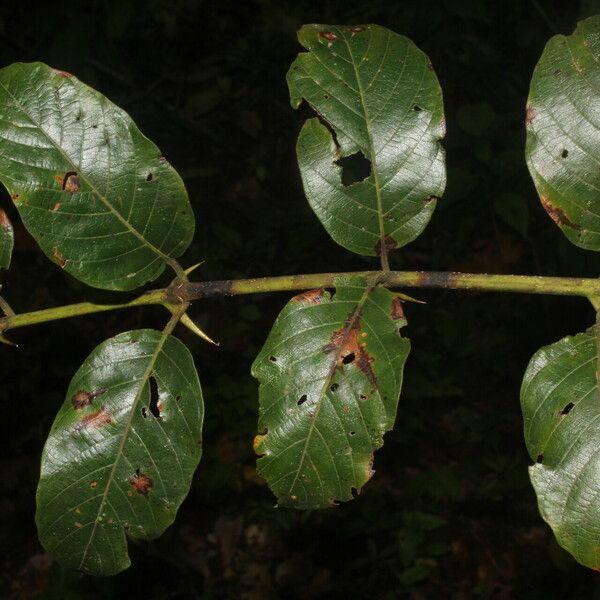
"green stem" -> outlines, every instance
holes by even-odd
[[[324,273],[248,279],[201,282],[177,282],[176,286],[151,291],[126,303],[108,304],[80,303],[26,313],[10,315],[0,318],[0,334],[15,328],[82,315],[152,304],[162,305],[172,311],[181,304],[204,298],[284,291],[292,291],[334,286],[336,278],[343,276],[358,276],[376,280],[387,287],[396,288],[436,288],[490,292],[507,292],[577,296],[588,298],[597,309],[600,296],[600,279],[509,275],[472,274],[449,272],[363,271],[348,273]]]

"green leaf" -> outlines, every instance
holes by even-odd
[[[184,186],[178,174],[161,155],[159,149],[142,134],[124,111],[68,73],[55,70],[41,63],[16,63],[0,70],[0,179],[9,192],[26,226],[46,255],[72,275],[91,286],[115,290],[131,290],[157,278],[164,269],[166,263],[181,255],[190,243],[194,230],[194,218]]]
[[[592,250],[600,250],[600,119],[598,110],[600,99],[600,17],[593,17],[579,23],[574,33],[570,36],[558,35],[549,40],[534,71],[531,83],[527,107],[526,122],[527,132],[526,157],[528,166],[544,208],[570,241],[580,247]]]
[[[67,566],[97,575],[112,575],[130,566],[126,537],[136,540],[157,538],[174,520],[176,512],[189,490],[192,476],[201,457],[201,432],[203,417],[202,393],[191,355],[181,341],[153,330],[144,329],[122,333],[102,343],[87,358],[72,380],[65,401],[54,422],[42,456],[41,476],[37,494],[37,522],[40,539],[46,550]]]
[[[440,140],[446,135],[441,88],[428,57],[407,38],[375,25],[344,27],[324,25],[305,25],[299,30],[298,39],[309,52],[299,54],[290,68],[287,78],[293,107],[297,108],[304,98],[320,117],[307,120],[302,129],[297,144],[297,155],[305,192],[311,206],[332,238],[347,249],[362,255],[379,255],[382,248],[389,250],[405,245],[417,237],[427,224],[445,187],[445,159]],[[360,153],[370,162],[370,175],[364,180],[345,186],[339,160]]]
[[[399,328],[406,323],[399,298],[385,288],[368,286],[361,278],[341,278],[336,281],[336,292],[333,297],[322,289],[306,292],[293,298],[279,315],[263,348],[252,366],[252,373],[260,382],[258,435],[255,439],[255,451],[263,457],[258,460],[258,473],[266,479],[281,505],[307,509],[327,507],[351,499],[372,476],[373,452],[383,444],[383,435],[393,427],[402,380],[403,367],[410,348],[410,341],[400,336]]]
[[[3,209],[0,209],[0,268],[8,269],[10,266],[14,242],[14,234],[12,224],[6,213]]]
[[[536,462],[530,469],[530,476],[538,498],[539,509],[543,517],[553,530],[558,542],[581,563],[595,569],[600,568],[600,505],[598,501],[600,486],[600,401],[596,376],[597,353],[598,349],[594,328],[584,333],[563,339],[541,349],[533,356],[525,374],[521,391],[521,401],[524,418],[525,439],[530,457]]]

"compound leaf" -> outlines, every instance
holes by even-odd
[[[600,17],[593,17],[579,23],[574,33],[570,36],[558,35],[549,40],[533,73],[527,106],[526,123],[527,132],[526,157],[529,169],[544,208],[570,241],[580,247],[600,251]]]
[[[524,420],[525,439],[530,456],[536,462],[530,469],[530,476],[538,498],[539,509],[543,517],[553,530],[558,542],[582,564],[600,570],[600,505],[598,498],[600,491],[600,403],[596,371],[598,346],[594,328],[573,337],[568,337],[541,349],[533,356],[525,374],[521,391],[521,401]]]
[[[16,63],[0,70],[0,179],[9,192],[26,226],[47,256],[66,271],[91,286],[116,290],[131,290],[157,278],[164,269],[166,263],[181,255],[192,239],[195,223],[185,188],[177,173],[160,154],[159,149],[141,133],[128,115],[103,96],[66,72],[55,70],[42,63]]]
[[[372,476],[373,452],[383,444],[383,434],[393,427],[402,380],[403,367],[410,348],[410,341],[400,336],[399,327],[406,323],[399,298],[385,288],[370,286],[361,278],[339,278],[336,283],[336,292],[333,297],[322,289],[306,292],[293,298],[279,315],[263,348],[252,366],[252,373],[259,381],[259,434],[255,439],[255,451],[263,457],[258,460],[258,473],[266,479],[281,505],[307,509],[327,507],[351,499]]]
[[[40,539],[46,550],[67,566],[96,575],[112,575],[128,567],[127,539],[151,539],[160,535],[173,521],[178,508],[188,492],[192,476],[201,457],[201,432],[203,417],[202,393],[191,355],[180,341],[154,330],[143,329],[123,333],[100,344],[85,361],[72,380],[64,403],[58,413],[49,435],[42,457],[41,474],[37,495],[37,522]]]
[[[304,188],[309,203],[328,232],[337,243],[358,254],[375,255],[404,245],[416,238],[425,227],[445,186],[445,158],[440,141],[445,135],[442,93],[429,58],[407,38],[377,25],[342,27],[323,25],[304,25],[298,33],[299,41],[309,52],[299,54],[291,66],[287,78],[293,108],[297,108],[304,98],[320,117],[307,120],[300,133],[297,145],[297,155]],[[345,171],[355,180],[361,169],[344,167],[352,156],[360,166],[357,156],[370,162],[370,175],[352,183]]]

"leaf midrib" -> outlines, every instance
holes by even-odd
[[[167,263],[171,262],[171,257],[164,253],[150,242],[121,215],[107,198],[96,187],[81,170],[81,166],[76,164],[75,162],[38,122],[32,117],[19,100],[1,80],[0,85],[7,94],[15,103],[18,108],[22,113],[46,138],[91,190],[118,220],[126,227],[128,231],[138,239],[153,252],[159,256]]]
[[[316,424],[326,391],[329,386],[336,369],[336,365],[348,336],[356,322],[360,318],[362,309],[369,295],[375,287],[367,285],[360,300],[357,302],[351,318],[348,322],[344,331],[344,335],[337,350],[332,356],[332,361],[316,403],[315,411],[310,423],[309,428],[294,479],[289,488],[288,495],[291,495],[298,479],[308,452],[308,448],[313,434],[316,428]],[[331,301],[336,302],[335,298]]]

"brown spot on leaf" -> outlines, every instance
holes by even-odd
[[[353,33],[360,33],[366,31],[366,27],[362,26],[352,26],[349,30]]]
[[[375,247],[376,252],[379,257],[382,253],[382,248],[384,249],[386,254],[393,249],[397,248],[397,243],[390,235],[386,235],[383,239],[383,244],[381,239],[379,239]]]
[[[54,179],[63,189],[64,178],[62,175],[55,175]]]
[[[70,78],[74,76],[69,72],[62,70],[55,70],[55,73],[60,76],[66,78]]]
[[[12,193],[14,194],[11,194],[11,199],[14,201],[16,201],[20,198],[20,194],[16,193]]]
[[[367,465],[367,480],[369,480],[374,476],[375,472],[373,468],[374,460],[374,453],[371,453],[368,464]]]
[[[528,126],[532,123],[535,118],[537,114],[537,111],[531,106],[527,106],[526,110],[525,125]]]
[[[81,409],[91,404],[94,399],[107,391],[106,388],[102,388],[90,392],[82,390],[78,390],[73,396],[71,401],[73,406],[76,410]]]
[[[6,213],[3,209],[0,209],[0,227],[6,231],[10,231],[12,228],[11,222]]]
[[[261,453],[258,449],[266,437],[267,436],[267,432],[266,432],[262,434],[258,434],[254,437],[253,444],[253,449],[256,455],[260,456],[264,456],[264,453]]]
[[[347,364],[353,364],[362,371],[373,388],[377,387],[376,378],[371,366],[374,360],[368,353],[366,349],[366,343],[360,341],[360,314],[353,310],[348,317],[344,325],[338,330],[333,332],[329,344],[325,345],[321,350],[326,354],[335,352],[335,368],[342,368]]]
[[[430,194],[432,195],[428,195],[424,200],[424,204],[425,206],[429,205],[432,201],[439,201],[440,199],[440,197],[436,195]]]
[[[83,525],[79,522],[75,522],[74,525],[78,529],[83,527]]]
[[[150,491],[153,486],[153,479],[147,475],[141,472],[140,469],[136,469],[135,474],[128,478],[128,482],[134,487],[137,492],[145,497],[147,497]]]
[[[94,480],[90,482],[89,486],[91,489],[95,489],[97,486],[97,482],[98,481]]]
[[[65,192],[72,193],[77,193],[80,189],[80,181],[79,177],[76,172],[69,172],[65,174],[62,186],[62,188]]]
[[[53,208],[52,207],[52,212],[56,212],[61,208],[61,204],[60,202],[56,202]]]
[[[337,35],[332,31],[323,31],[318,33],[319,37],[323,38],[329,41],[333,41],[337,39]]]
[[[304,292],[293,297],[292,300],[298,303],[305,304],[319,304],[324,296],[324,288],[319,288]]]
[[[391,308],[391,316],[392,320],[406,320],[402,305],[402,300],[398,297],[394,297],[392,301]]]
[[[434,69],[434,68],[431,62],[428,62],[426,66],[427,70],[429,71],[433,71]]]
[[[67,261],[57,247],[53,247],[52,255],[60,267],[63,268],[65,267]]]
[[[92,429],[98,429],[103,427],[112,423],[112,416],[109,410],[105,406],[101,406],[100,409],[82,418],[76,427],[76,431],[80,431],[87,428]]]
[[[542,196],[540,198],[542,205],[548,214],[556,224],[562,227],[569,227],[578,230],[582,230],[581,226],[571,221],[562,208],[554,206],[548,197]]]

